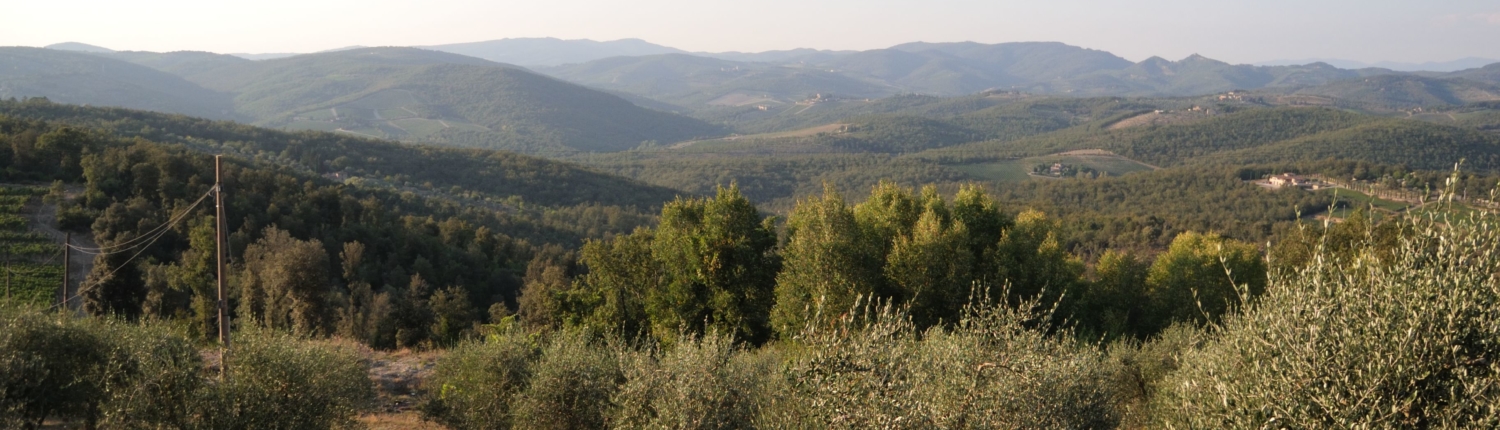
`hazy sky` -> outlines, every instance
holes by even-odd
[[[1319,57],[1372,61],[1441,61],[1473,56],[1500,59],[1500,0],[1156,0],[1138,1],[1082,0],[1013,1],[997,0],[696,0],[532,0],[325,1],[307,0],[206,1],[202,0],[82,1],[66,0],[0,0],[0,45],[40,46],[65,41],[78,41],[120,50],[244,52],[308,52],[346,46],[424,45],[520,37],[549,37],[604,40],[635,38],[692,51],[757,51],[806,47],[824,49],[872,49],[913,41],[976,41],[981,42],[1052,41],[1105,50],[1136,61],[1155,55],[1175,60],[1194,53],[1235,63]]]

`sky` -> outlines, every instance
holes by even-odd
[[[1467,57],[1500,58],[1500,0],[1161,0],[1139,1],[1085,0],[1012,1],[1006,0],[629,0],[429,0],[423,1],[355,0],[140,0],[136,1],[0,0],[7,19],[0,27],[0,46],[40,46],[72,40],[119,50],[171,51],[194,50],[228,53],[312,52],[348,46],[414,46],[522,37],[607,40],[635,38],[690,51],[758,51],[803,48],[854,50],[882,48],[906,42],[975,42],[1055,41],[1111,52],[1136,62],[1155,55],[1174,60],[1194,54],[1236,63],[1318,58],[1408,62],[1445,61]]]

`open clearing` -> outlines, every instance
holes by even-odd
[[[722,138],[681,142],[671,145],[671,148],[677,149],[690,147],[698,144],[714,142],[722,143],[743,140],[774,139],[783,138],[808,137],[823,133],[829,133],[836,132],[848,125],[843,123],[834,123],[825,125],[790,131],[768,133],[738,136],[731,136]]]
[[[1116,130],[1144,126],[1184,125],[1210,118],[1206,113],[1182,111],[1164,111],[1162,112],[1149,112],[1119,121],[1107,127],[1108,130]]]
[[[1123,157],[1108,151],[1096,149],[1092,150],[1080,150],[1042,156],[975,164],[955,165],[949,166],[977,179],[1001,182],[1017,182],[1036,179],[1047,179],[1030,175],[1033,167],[1039,164],[1049,165],[1055,163],[1060,163],[1089,168],[1106,173],[1111,176],[1119,176],[1140,171],[1155,170],[1153,166]]]
[[[770,97],[766,95],[753,95],[737,92],[724,95],[709,101],[705,104],[712,106],[744,106],[758,104],[781,104],[782,102]]]

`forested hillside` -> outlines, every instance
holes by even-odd
[[[142,109],[224,119],[236,118],[233,104],[228,94],[205,89],[170,73],[93,54],[23,47],[0,47],[0,98],[46,97],[57,102]]]
[[[637,147],[644,142],[672,142],[724,134],[720,127],[697,120],[641,107],[612,95],[538,75],[521,68],[455,54],[409,48],[365,48],[258,61],[207,53],[178,52],[170,53],[124,52],[90,54],[26,48],[10,48],[0,62],[11,75],[0,97],[50,97],[61,102],[132,107],[205,117],[244,119],[259,125],[292,129],[309,129],[400,140],[436,142],[455,146],[535,152],[616,151]]]

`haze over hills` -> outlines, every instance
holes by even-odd
[[[1189,96],[1238,90],[1269,89],[1291,91],[1348,79],[1400,73],[1383,69],[1345,70],[1321,63],[1292,66],[1235,65],[1195,55],[1175,62],[1154,56],[1137,64],[1103,51],[1090,50],[1057,43],[1027,43],[989,45],[973,43],[912,43],[885,49],[845,53],[818,53],[808,57],[791,57],[783,62],[750,62],[693,60],[680,56],[619,57],[578,64],[538,69],[563,79],[691,107],[757,104],[791,104],[825,95],[847,98],[870,98],[905,93],[957,96],[995,90],[1075,96]],[[764,83],[768,76],[776,76],[775,90],[744,84],[748,79]]]
[[[625,56],[644,56],[685,52],[677,49],[654,44],[638,39],[624,39],[612,41],[564,40],[553,38],[510,38],[487,41],[424,46],[417,47],[480,58],[503,63],[519,64],[525,66],[552,66],[585,62],[612,57]]]
[[[38,87],[12,75],[4,96],[56,96],[58,101],[132,107],[223,118],[233,116],[266,126],[332,131],[405,140],[435,141],[460,146],[514,149],[526,151],[611,151],[628,149],[649,141],[669,142],[723,134],[720,128],[701,121],[637,106],[616,96],[536,74],[519,67],[461,55],[413,48],[361,48],[258,61],[226,55],[198,52],[104,52],[93,54],[30,48],[11,49],[45,61],[31,67],[36,75],[57,78],[76,75],[67,61],[84,60],[99,67],[129,69],[131,73],[110,73],[119,76],[143,75],[176,85],[143,85],[132,82]],[[187,105],[142,104],[151,100],[206,100],[218,103],[212,109]],[[5,63],[15,76],[23,58],[12,54]],[[135,90],[126,101],[109,92]]]
[[[1298,65],[1314,63],[1326,63],[1338,68],[1349,69],[1378,68],[1407,72],[1453,72],[1462,70],[1482,67],[1489,64],[1500,63],[1500,60],[1475,57],[1466,57],[1459,60],[1424,62],[1418,63],[1385,61],[1371,62],[1365,62],[1350,60],[1326,58],[1315,58],[1296,60],[1277,60],[1254,63],[1261,66],[1279,66]]]
[[[233,94],[233,113],[260,125],[331,131],[397,139],[529,151],[614,151],[723,135],[724,128],[662,111],[678,112],[737,128],[759,121],[747,131],[775,130],[771,122],[812,126],[837,108],[903,94],[923,94],[945,97],[1007,93],[1067,96],[1193,97],[1238,91],[1268,105],[1310,104],[1389,112],[1490,101],[1500,93],[1494,67],[1455,72],[1414,74],[1384,69],[1343,69],[1324,63],[1282,66],[1235,65],[1196,55],[1175,61],[1154,57],[1135,63],[1110,53],[1053,42],[984,43],[910,43],[868,51],[791,50],[753,54],[688,53],[634,39],[605,42],[541,38],[511,39],[418,48],[347,48],[254,62],[236,56],[197,52],[117,52],[84,44],[59,44],[58,49],[82,49],[178,75],[215,93]],[[540,76],[520,66],[478,57],[515,59],[515,63],[550,64],[607,56],[585,62],[536,68],[562,82]],[[562,81],[585,85],[608,93],[582,88]],[[463,51],[474,56],[436,50]]]
[[[222,119],[234,118],[234,108],[229,95],[200,87],[178,76],[148,67],[112,59],[96,54],[23,47],[0,47],[0,98],[46,97],[55,102],[125,107]]]
[[[45,46],[44,48],[79,52],[96,53],[112,53],[117,51],[108,48],[77,42],[63,42]]]
[[[625,92],[683,106],[731,106],[794,103],[821,92],[860,98],[878,98],[898,93],[897,88],[848,76],[822,69],[790,67],[764,63],[746,63],[682,54],[667,54],[641,57],[616,57],[579,64],[537,69],[542,72],[566,80],[598,88]]]
[[[462,145],[534,150],[547,148],[604,151],[629,149],[647,141],[674,141],[722,133],[713,126],[684,117],[639,107],[617,97],[533,73],[518,67],[460,55],[410,48],[365,48],[262,61],[243,67],[188,78],[207,87],[236,94],[236,104],[241,111],[256,117],[261,124],[286,127],[336,130],[382,137],[442,141]]]

